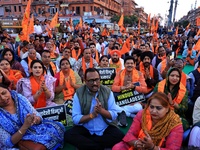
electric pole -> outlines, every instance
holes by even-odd
[[[173,7],[174,0],[171,0],[170,3],[169,13],[168,18],[168,27],[171,26],[172,22],[172,19]]]
[[[178,0],[175,1],[174,13],[173,20],[173,24],[175,22],[176,14],[177,7],[178,3]]]

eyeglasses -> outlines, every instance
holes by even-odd
[[[91,79],[86,81],[90,84],[94,84],[94,82],[99,83],[100,82],[100,78],[95,78],[97,79]]]
[[[162,106],[156,106],[151,105],[149,106],[151,110],[152,109],[156,108],[156,110],[160,110],[164,107]]]

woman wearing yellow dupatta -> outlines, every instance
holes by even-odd
[[[74,94],[76,89],[80,87],[82,83],[81,80],[81,79],[78,74],[74,72],[71,68],[71,66],[69,60],[66,58],[62,58],[60,62],[60,69],[61,71],[56,74],[55,77],[57,79],[56,83],[56,87],[55,90],[56,94],[60,94],[62,91],[63,95],[63,99],[65,100],[69,100],[73,98]]]
[[[183,129],[180,117],[171,109],[170,110],[170,105],[168,96],[166,94],[159,92],[157,92],[152,95],[148,100],[146,108],[138,113],[134,119],[132,124],[129,130],[121,142],[115,145],[112,149],[115,150],[137,150],[135,149],[144,150],[180,150],[182,142],[183,133]]]

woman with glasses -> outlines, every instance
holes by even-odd
[[[138,113],[134,119],[132,124],[129,130],[121,142],[115,145],[112,149],[114,150],[118,150],[141,149],[156,150],[167,149],[180,150],[182,142],[183,133],[183,129],[180,117],[170,108],[170,104],[168,96],[166,94],[159,92],[157,92],[152,95],[148,100],[147,104],[144,110],[142,110]]]
[[[80,87],[82,84],[81,79],[78,74],[74,72],[71,68],[71,66],[69,60],[66,58],[62,58],[60,61],[60,72],[58,72],[55,76],[56,80],[57,79],[56,83],[56,87],[55,90],[56,94],[63,94],[63,100],[71,100],[73,97],[76,89]]]

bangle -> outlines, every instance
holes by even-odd
[[[89,115],[92,120],[94,117],[92,113],[89,114],[91,115]]]
[[[155,146],[154,144],[153,147],[149,150],[154,150]]]
[[[22,130],[18,130],[18,132],[22,135],[24,134],[20,131]]]
[[[134,143],[134,148],[138,147],[137,146],[137,144],[139,140],[136,140]]]

